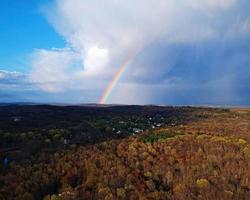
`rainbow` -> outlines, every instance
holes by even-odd
[[[99,100],[99,104],[105,104],[113,89],[118,82],[128,66],[138,53],[140,48],[138,48],[130,54],[129,55],[122,64],[114,75],[105,89],[102,95]]]

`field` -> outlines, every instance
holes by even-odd
[[[0,106],[0,113],[1,161],[8,157],[8,164],[1,162],[0,191],[0,199],[12,200],[16,199],[25,200],[40,199],[53,200],[76,199],[130,200],[190,199],[209,200],[250,199],[250,109],[244,108],[236,108],[224,109],[220,108],[188,107],[134,106],[114,106],[108,107],[86,106],[12,106]]]

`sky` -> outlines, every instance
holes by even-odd
[[[188,105],[250,106],[250,2],[246,0],[136,0],[104,0],[16,0],[8,1],[0,0],[0,102],[73,103],[71,104],[86,103]]]

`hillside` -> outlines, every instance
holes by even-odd
[[[137,134],[127,134],[122,137],[110,138],[104,137],[102,141],[93,142],[85,144],[72,144],[63,149],[57,148],[46,153],[42,151],[36,155],[36,159],[32,159],[18,162],[14,160],[7,169],[3,170],[0,179],[0,199],[23,199],[27,200],[36,199],[103,199],[107,200],[124,199],[156,200],[175,199],[240,199],[250,199],[250,109],[175,108],[157,108],[152,115],[146,112],[147,108],[140,107],[141,113],[136,112],[133,114],[147,117],[159,114],[159,110],[166,112],[163,118],[167,117],[166,113],[171,113],[171,117],[175,117],[175,122],[165,121],[161,126],[153,128],[145,127],[143,131]],[[112,108],[113,118],[120,112],[119,116],[125,116],[124,112],[120,113],[121,108]],[[126,109],[126,116],[130,116],[134,108]]]

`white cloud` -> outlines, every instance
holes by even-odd
[[[0,79],[3,79],[5,77],[5,73],[4,73],[0,71]]]
[[[49,21],[60,35],[66,39],[68,48],[57,50],[38,50],[34,53],[32,65],[31,80],[40,83],[42,89],[53,92],[59,92],[71,87],[92,88],[104,88],[107,83],[107,81],[133,50],[139,48],[142,52],[144,47],[157,43],[168,45],[170,43],[189,43],[207,40],[220,37],[226,31],[229,24],[225,16],[231,16],[231,12],[236,4],[236,0],[157,0],[129,0],[125,1],[117,0],[57,0],[52,4],[45,6],[43,10]],[[147,73],[143,67],[146,63],[142,63],[132,65],[130,74],[141,72],[146,75],[151,74],[152,68]],[[244,25],[242,30],[249,29],[248,25]],[[131,55],[131,59],[135,58]]]
[[[94,46],[89,48],[85,57],[84,56],[85,60],[84,70],[86,74],[91,75],[99,74],[106,66],[108,62],[108,50],[103,48],[101,48],[97,46]]]
[[[100,88],[99,84],[104,86],[103,80],[98,77],[94,77],[94,83],[93,80],[93,76],[95,76],[98,69],[98,63],[100,67],[101,67],[106,58],[107,54],[106,50],[96,48],[91,50],[87,56],[89,64],[95,64],[95,68],[86,69],[82,67],[81,60],[81,55],[68,48],[63,49],[53,49],[49,50],[41,49],[36,50],[32,55],[32,61],[31,65],[32,67],[29,76],[29,82],[40,87],[43,91],[54,93],[62,92],[66,90],[78,90],[95,89],[95,90]],[[93,57],[93,56],[98,59],[96,62]],[[99,62],[100,60],[103,62]]]
[[[78,60],[78,55],[69,49],[54,49],[52,50],[36,50],[32,56],[32,69],[30,73],[30,81],[38,84],[43,89],[50,92],[58,92],[63,90],[66,82],[70,80],[76,71],[72,68],[74,63]]]
[[[14,89],[20,89],[20,87],[23,91],[26,90],[30,89],[30,87],[29,83],[27,79],[27,74],[22,73],[14,71],[12,71],[0,70],[0,91],[1,91],[3,95],[4,92],[2,91],[10,91]],[[1,98],[1,93],[0,95],[0,100]]]
[[[0,70],[0,80],[9,80],[7,81],[22,79],[25,77],[26,77],[26,75],[22,73],[14,71],[12,71]]]
[[[208,10],[215,9],[226,9],[230,8],[234,3],[235,5],[236,0],[202,0],[204,1],[196,0],[188,0],[187,2],[194,8],[196,8],[204,10],[210,9]]]

